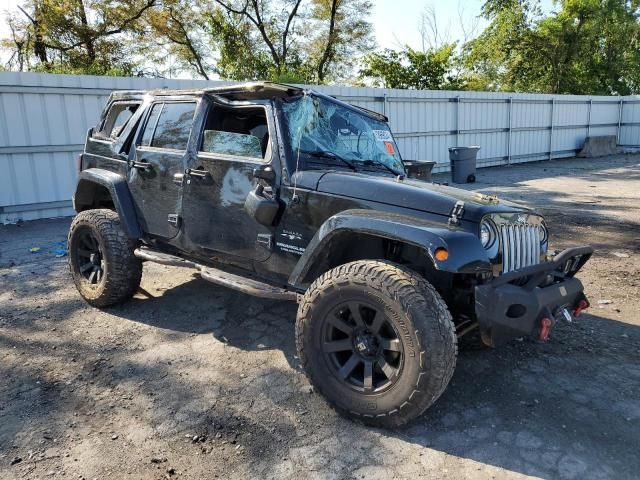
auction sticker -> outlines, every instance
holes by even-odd
[[[383,142],[386,141],[392,141],[392,139],[391,132],[387,130],[372,130],[376,140]]]

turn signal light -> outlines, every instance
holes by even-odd
[[[448,251],[444,248],[437,248],[434,254],[436,260],[440,261],[444,261],[448,259],[449,255]]]

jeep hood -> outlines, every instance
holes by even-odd
[[[464,202],[465,208],[465,218],[474,221],[479,221],[480,217],[488,213],[523,211],[530,211],[525,207],[514,203],[501,200],[496,197],[447,186],[406,178],[402,180],[395,177],[367,173],[331,171],[321,173],[315,172],[306,179],[317,184],[307,186],[320,192],[406,208],[414,210],[448,216],[458,201]]]

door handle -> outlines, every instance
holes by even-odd
[[[199,178],[205,179],[209,177],[210,177],[210,175],[209,171],[202,169],[187,169],[186,172],[187,175]]]
[[[151,169],[151,165],[149,162],[141,161],[134,161],[131,163],[131,167],[134,168],[146,171],[148,171]]]

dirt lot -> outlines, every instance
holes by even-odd
[[[640,156],[624,156],[593,160],[569,160],[481,170],[474,188],[534,205],[546,214],[552,231],[552,248],[591,242],[598,250],[581,275],[594,307],[574,324],[557,327],[551,343],[541,345],[522,339],[495,351],[466,340],[461,345],[457,369],[450,387],[432,409],[407,428],[392,432],[364,427],[337,416],[310,387],[297,363],[293,332],[296,305],[251,298],[204,282],[187,270],[146,264],[141,293],[126,305],[102,311],[88,307],[79,297],[67,275],[66,260],[55,255],[66,235],[69,219],[0,227],[0,479],[67,478],[199,479],[204,478],[513,478],[528,476],[551,478],[637,478],[640,467],[640,202]],[[42,248],[38,253],[28,253],[33,246]]]

